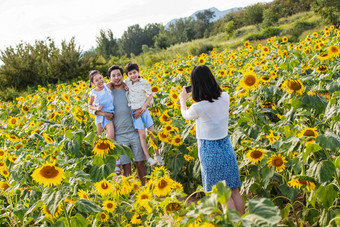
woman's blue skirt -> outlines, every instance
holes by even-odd
[[[241,186],[240,177],[235,152],[227,135],[225,138],[217,140],[211,140],[199,139],[198,144],[199,150],[199,154],[201,165],[201,171],[203,187],[205,191],[211,191],[213,185],[215,185],[220,181],[225,180],[229,188],[234,189]]]

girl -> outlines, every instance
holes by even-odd
[[[227,185],[232,189],[231,197],[227,203],[229,207],[238,210],[242,216],[244,213],[244,204],[238,188],[241,184],[236,156],[229,139],[228,134],[229,104],[229,97],[228,93],[222,91],[209,68],[205,65],[195,66],[191,73],[192,93],[192,99],[197,102],[193,104],[187,110],[186,101],[189,95],[184,86],[179,96],[182,116],[187,120],[196,119],[196,135],[198,142],[199,157],[201,164],[201,170],[203,186],[205,191],[211,191],[213,185],[215,185],[220,181],[225,180]]]
[[[95,85],[97,87],[90,91],[90,98],[88,103],[88,107],[93,110],[100,110],[104,112],[108,112],[114,114],[113,99],[111,95],[111,92],[104,82],[104,78],[102,74],[97,70],[93,70],[89,72],[89,77],[91,85]],[[114,128],[113,121],[106,119],[106,117],[98,115],[95,115],[95,123],[98,131],[98,135],[102,135],[103,129],[106,128],[107,137],[113,141],[115,136],[114,133]],[[116,164],[116,168],[115,172],[119,175],[120,174],[119,161],[117,160]]]

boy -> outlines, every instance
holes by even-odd
[[[135,113],[139,109],[141,116],[136,119],[134,117],[134,126],[138,131],[140,138],[142,148],[147,160],[148,165],[151,166],[155,165],[158,162],[160,166],[165,164],[159,154],[158,149],[155,152],[155,157],[156,161],[149,156],[146,138],[145,126],[149,132],[150,131],[154,132],[153,121],[149,112],[148,107],[152,101],[153,97],[152,91],[148,81],[144,79],[139,76],[139,66],[135,63],[129,62],[125,67],[125,72],[128,78],[124,81],[129,89],[128,94],[128,101],[131,108]],[[151,133],[149,135],[151,139],[156,140]]]

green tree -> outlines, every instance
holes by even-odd
[[[255,4],[247,7],[246,6],[245,13],[243,20],[245,25],[259,24],[263,21],[263,17],[264,5],[260,3]]]
[[[119,51],[117,39],[114,38],[113,32],[110,29],[105,32],[104,30],[100,30],[100,34],[96,38],[97,45],[96,50],[97,54],[101,55],[102,56],[106,59],[107,59],[111,56],[119,56]]]
[[[215,13],[213,11],[209,10],[205,10],[202,12],[200,12],[196,14],[196,23],[194,28],[195,30],[195,38],[201,38],[208,35],[211,29],[211,20],[215,17]]]
[[[277,23],[280,17],[280,10],[279,5],[273,5],[273,6],[267,9],[264,9],[263,14],[263,18],[262,27],[268,27],[272,26],[276,23]]]
[[[340,1],[338,0],[314,0],[311,4],[312,7],[314,11],[322,17],[326,22],[334,25],[338,27],[340,26]]]

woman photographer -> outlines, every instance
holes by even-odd
[[[220,181],[225,180],[227,185],[232,189],[231,197],[227,203],[228,207],[235,209],[242,215],[244,212],[244,204],[238,188],[241,184],[235,153],[230,142],[228,135],[229,103],[229,97],[228,93],[222,91],[220,87],[217,83],[210,69],[204,65],[194,66],[194,68],[191,73],[192,93],[192,97],[195,102],[188,110],[186,103],[189,94],[184,87],[179,96],[182,115],[185,119],[190,120],[195,119],[196,127],[196,135],[198,143],[198,154],[201,164],[202,183],[205,191],[211,191],[213,185],[215,185]]]

